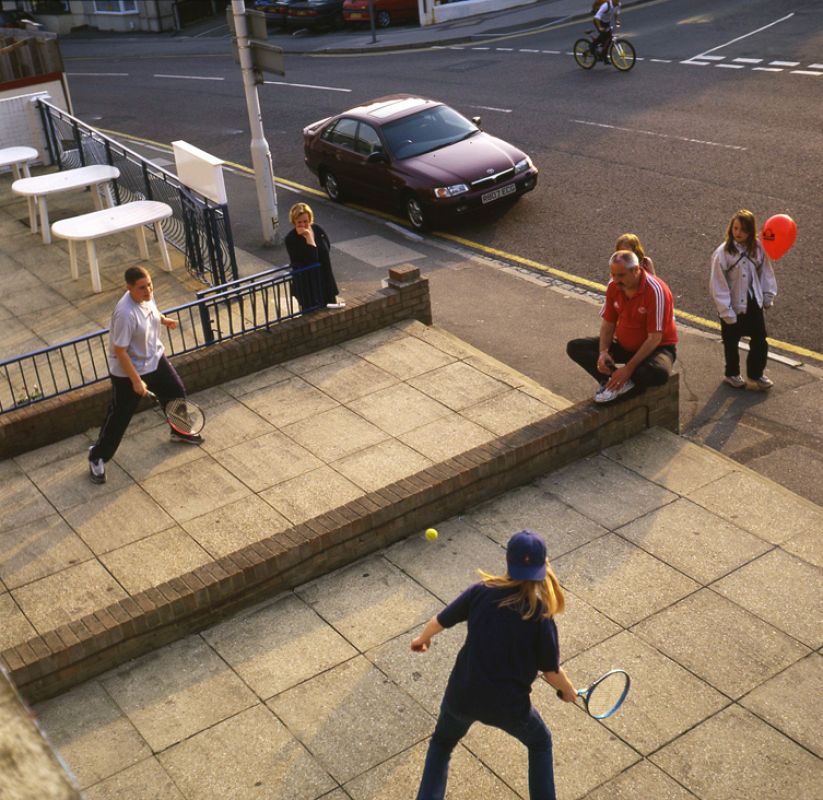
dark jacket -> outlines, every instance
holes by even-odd
[[[304,311],[314,308],[322,307],[329,303],[335,303],[339,291],[331,268],[329,238],[323,229],[317,224],[311,224],[317,246],[312,247],[293,228],[284,238],[293,272],[292,285],[292,293]],[[305,269],[318,264],[319,268]]]

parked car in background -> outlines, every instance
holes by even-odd
[[[343,0],[299,0],[289,4],[286,22],[286,27],[290,29],[331,27],[336,29],[343,26]]]
[[[536,187],[538,171],[526,154],[516,147],[481,130],[479,118],[468,119],[441,102],[411,95],[399,94],[380,98],[311,124],[303,129],[305,162],[332,200],[341,201],[348,195],[357,196],[382,207],[393,205],[401,209],[414,229],[423,229],[436,218],[467,213],[487,206],[505,198],[515,198]]]
[[[268,24],[278,27],[285,27],[288,13],[289,6],[297,0],[255,0],[254,9],[265,13]]]
[[[376,27],[384,28],[396,23],[410,21],[419,22],[418,0],[373,0],[375,21]],[[370,23],[369,8],[369,0],[345,0],[343,6],[343,16],[347,24]]]

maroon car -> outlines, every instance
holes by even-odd
[[[331,200],[342,201],[347,195],[358,196],[378,206],[395,205],[401,208],[414,228],[423,229],[436,217],[446,213],[461,214],[490,205],[504,198],[514,198],[535,188],[538,171],[526,154],[509,143],[485,133],[479,127],[479,117],[471,121],[443,103],[410,95],[393,95],[374,100],[335,116],[318,121],[303,129],[306,165],[315,173]]]

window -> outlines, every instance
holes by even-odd
[[[135,14],[138,12],[137,5],[137,0],[94,0],[94,9],[95,13],[113,14]]]
[[[339,145],[347,148],[353,150],[355,149],[355,140],[356,136],[357,120],[346,118],[341,118],[328,133],[327,140],[333,144]]]
[[[375,129],[369,125],[361,122],[358,131],[358,133],[355,150],[359,153],[367,156],[374,152],[382,152],[383,148],[382,143]]]

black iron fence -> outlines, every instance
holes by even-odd
[[[176,330],[166,329],[168,339],[167,354],[174,357],[244,334],[263,329],[324,306],[320,300],[301,308],[294,299],[295,281],[299,284],[298,294],[308,291],[304,296],[320,298],[320,264],[302,268],[277,267],[220,286],[202,290],[195,301],[164,311],[164,315],[177,320]],[[108,328],[0,362],[0,414],[108,379]]]
[[[220,285],[237,278],[237,267],[227,204],[217,203],[183,185],[176,176],[147,160],[123,145],[45,100],[37,100],[51,158],[61,169],[97,164],[108,164],[118,168],[120,176],[114,183],[115,202],[119,204],[135,200],[157,200],[167,204],[173,209],[173,215],[161,223],[166,240],[185,254],[187,270],[200,281],[211,286]]]

